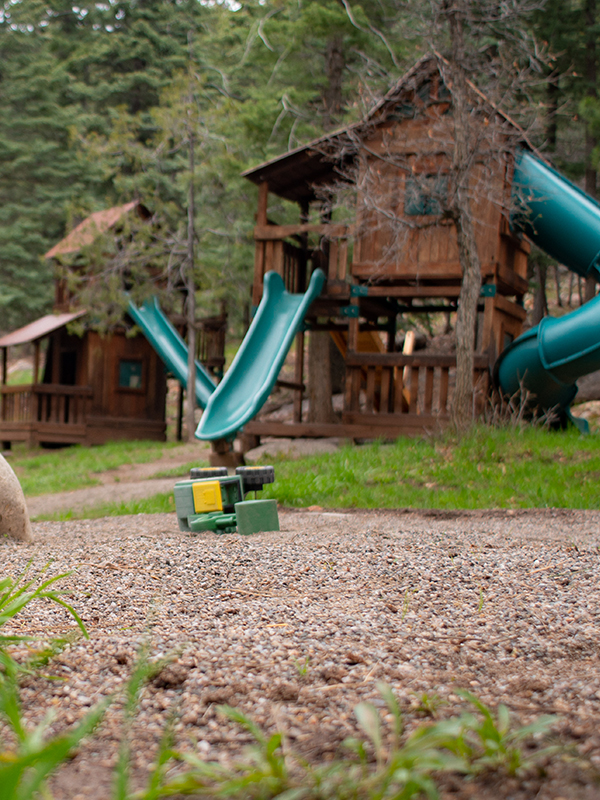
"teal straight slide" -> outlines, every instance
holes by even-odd
[[[569,406],[577,392],[576,381],[584,375],[600,369],[600,295],[591,301],[561,318],[547,317],[508,346],[497,360],[494,372],[496,385],[508,396],[514,395],[523,387],[533,396],[529,404],[545,412],[554,411],[563,424],[570,417]],[[511,222],[513,229],[524,233],[542,249],[582,277],[591,276],[600,281],[600,204],[531,153],[522,150],[517,155],[513,188],[513,211]]]
[[[188,350],[187,345],[162,311],[156,297],[152,297],[144,303],[141,308],[136,306],[130,301],[128,308],[128,313],[136,324],[141,328],[144,334],[167,368],[183,386],[187,387],[188,367]],[[210,375],[197,360],[196,363],[195,391],[197,404],[202,408],[206,407],[210,397],[215,390],[215,384]]]
[[[320,293],[325,281],[325,273],[317,268],[312,275],[306,294],[292,294],[286,291],[282,278],[275,271],[265,274],[263,296],[251,325],[229,369],[221,382],[210,398],[195,435],[200,439],[209,440],[232,438],[260,409],[272,391],[283,363],[296,334],[301,328],[308,308]]]

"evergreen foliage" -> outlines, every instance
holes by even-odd
[[[113,302],[123,284],[123,263],[127,258],[141,266],[128,273],[140,298],[147,290],[142,263],[165,276],[169,291],[179,283],[179,274],[185,269],[189,139],[192,134],[197,153],[194,181],[196,212],[198,304],[201,311],[211,311],[223,296],[240,319],[251,281],[255,188],[239,175],[245,169],[361,116],[423,50],[418,29],[430,6],[393,0],[252,0],[209,2],[194,0],[120,0],[99,4],[91,0],[12,0],[0,12],[0,91],[4,106],[0,121],[0,329],[9,330],[52,308],[53,272],[43,254],[88,213],[136,198],[152,213],[151,225],[132,219],[119,247],[100,267],[122,277],[107,284],[106,303]],[[535,99],[540,145],[547,143],[560,165],[576,178],[600,162],[600,149],[589,147],[600,131],[600,107],[590,65],[598,23],[595,0],[573,0],[567,4],[548,0],[520,23],[523,36],[534,36],[551,55],[546,76],[533,75],[527,96]],[[283,201],[274,211],[283,223],[291,212]],[[480,45],[497,54],[502,43],[491,38]],[[82,302],[90,301],[89,284],[78,285]]]

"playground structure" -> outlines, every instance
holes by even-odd
[[[196,436],[214,441],[231,440],[243,429],[245,444],[256,444],[260,436],[296,436],[393,437],[434,428],[448,421],[456,359],[449,353],[412,354],[395,350],[396,329],[404,314],[454,313],[462,279],[455,230],[439,216],[435,192],[445,191],[439,143],[448,137],[448,97],[433,59],[422,59],[388,95],[364,123],[323,138],[251,170],[246,176],[259,185],[253,298],[258,309],[251,328],[224,380],[209,398],[197,398],[206,408]],[[541,410],[555,409],[565,421],[578,377],[600,367],[600,325],[594,321],[600,298],[559,320],[546,319],[536,328],[520,337],[526,314],[522,301],[527,288],[527,259],[531,240],[579,274],[597,277],[600,248],[600,206],[538,157],[519,130],[520,147],[507,150],[488,171],[478,164],[474,180],[486,183],[474,209],[476,238],[482,267],[482,288],[478,319],[474,382],[483,397],[488,392],[492,367],[500,390],[511,395],[524,385]],[[341,423],[316,423],[303,421],[305,329],[329,331],[343,355],[346,374],[344,408]],[[340,159],[358,164],[359,177],[376,163],[377,203],[361,197],[366,182],[357,184],[357,220],[352,226],[328,222],[308,223],[311,203],[320,203],[319,187],[329,187],[341,171]],[[273,388],[292,339],[296,342],[294,389],[294,420],[289,423],[252,420]],[[269,199],[272,194],[299,203],[302,221],[297,225],[278,225],[270,218]],[[393,246],[397,231],[388,221],[393,215],[415,222],[401,247]],[[410,170],[385,160],[391,150]],[[509,119],[502,118],[506,128],[515,128]],[[438,125],[443,135],[431,136]]]
[[[306,314],[309,330],[330,331],[341,352],[345,369],[344,405],[339,424],[305,421],[301,401],[304,382],[304,331],[297,331],[294,419],[291,423],[252,420],[244,429],[246,436],[294,436],[393,437],[435,429],[449,421],[456,364],[455,354],[446,352],[407,353],[396,350],[396,335],[406,315],[455,314],[462,278],[455,226],[442,216],[438,198],[448,191],[448,166],[453,136],[449,96],[434,58],[424,58],[413,67],[362,122],[331,134],[244,173],[259,188],[253,297],[255,305],[261,299],[264,276],[271,270],[280,275],[289,291],[304,292],[311,272],[320,266],[326,274],[325,288]],[[509,217],[514,167],[510,148],[498,142],[499,157],[489,163],[477,162],[472,171],[475,237],[480,257],[483,283],[477,323],[474,383],[482,399],[488,394],[490,370],[498,354],[521,334],[526,315],[522,299],[528,289],[527,274],[528,241],[511,227]],[[353,181],[357,212],[348,225],[331,221],[331,194]],[[300,223],[280,225],[273,218],[277,197],[299,204]],[[509,136],[517,130],[509,120],[496,112]],[[479,94],[473,101],[486,105]],[[320,209],[321,221],[312,222]]]
[[[257,363],[264,374],[273,342],[264,350],[255,345],[260,336],[250,328],[256,343],[252,349],[242,348],[225,381],[212,398],[196,434],[201,438],[230,437],[245,424],[246,440],[263,436],[396,436],[438,426],[448,420],[456,356],[445,353],[410,354],[395,352],[395,334],[403,313],[455,312],[461,279],[455,228],[440,218],[435,195],[444,191],[444,143],[448,141],[448,96],[434,59],[424,58],[395,86],[365,121],[286,154],[245,173],[259,188],[253,299],[263,314],[276,319],[279,307],[269,299],[273,271],[284,288],[300,297],[313,273],[322,266],[327,276],[321,293],[308,307],[303,324],[286,330],[288,341],[296,333],[294,422],[288,423],[235,419],[234,410],[245,405],[240,376],[249,377]],[[477,329],[474,383],[482,396],[488,393],[492,369],[499,391],[511,395],[523,388],[530,393],[530,405],[556,412],[563,423],[570,417],[568,409],[576,393],[576,378],[600,368],[600,297],[560,319],[545,318],[539,326],[522,336],[530,240],[581,276],[600,278],[600,205],[546,164],[511,122],[494,108],[505,128],[518,136],[519,148],[508,148],[488,170],[478,163],[473,180],[486,183],[485,192],[474,192],[475,231],[482,269],[482,287]],[[305,328],[330,331],[345,360],[346,383],[341,424],[305,422],[302,418]],[[310,204],[321,203],[322,190],[350,171],[349,162],[356,168],[357,215],[353,226],[336,224],[325,218],[318,224],[309,224]],[[272,194],[300,205],[299,225],[278,225],[270,218],[269,199]],[[399,248],[393,244],[397,231],[388,220],[395,215],[416,223]],[[374,190],[363,177],[371,170],[375,174],[377,201],[364,195]],[[481,94],[474,92],[474,102],[486,102]],[[266,384],[262,386],[261,400],[267,399]]]
[[[524,388],[532,394],[530,405],[543,412],[552,411],[564,425],[568,418],[582,430],[587,430],[587,423],[570,416],[569,407],[577,392],[576,381],[581,377],[600,368],[600,295],[562,318],[547,317],[508,346],[500,355],[494,369],[495,384],[508,396]],[[600,205],[561,175],[526,151],[518,153],[515,175],[515,208],[513,224],[549,254],[583,277],[591,276],[600,280]]]
[[[3,356],[2,383],[0,387],[0,439],[8,449],[11,442],[25,442],[31,446],[42,444],[98,444],[117,439],[165,439],[166,382],[162,362],[147,340],[141,336],[129,338],[122,329],[105,338],[88,329],[81,337],[67,332],[69,323],[85,318],[85,312],[67,312],[62,314],[50,314],[0,339]],[[30,343],[35,347],[32,382],[13,385],[7,383],[8,349]]]

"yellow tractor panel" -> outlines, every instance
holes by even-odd
[[[219,481],[204,481],[192,484],[192,488],[194,503],[194,509],[197,514],[223,510],[221,490]]]

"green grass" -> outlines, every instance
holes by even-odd
[[[375,444],[358,447],[345,446],[335,453],[294,461],[276,459],[276,482],[264,490],[263,497],[277,499],[281,505],[302,507],[316,505],[326,508],[394,508],[403,507],[453,509],[551,507],[600,508],[600,437],[596,435],[584,437],[575,431],[554,432],[528,427],[520,430],[479,426],[459,440],[449,435],[431,440],[401,439],[393,444]]]
[[[296,507],[320,506],[324,508],[434,508],[445,509],[566,507],[600,509],[600,435],[582,436],[575,431],[554,432],[528,427],[521,430],[480,426],[459,440],[450,434],[436,439],[401,439],[394,443],[344,447],[335,453],[294,460],[275,458],[276,482],[265,489],[260,497],[276,499],[281,506]],[[39,519],[70,519],[146,513],[173,513],[173,495],[168,493],[141,500],[103,505],[91,511],[44,516]],[[195,462],[160,474],[177,479],[186,473]]]
[[[30,452],[23,447],[17,447],[10,457],[10,463],[20,481],[25,494],[30,496],[69,491],[99,484],[98,473],[117,468],[125,464],[146,463],[160,459],[163,453],[180,445],[175,442],[133,441],[123,441],[92,447],[75,446],[54,450]]]
[[[8,376],[7,383],[9,385],[19,385],[28,384],[32,383],[33,379],[33,372],[30,368],[25,370],[19,370],[12,373]]]

